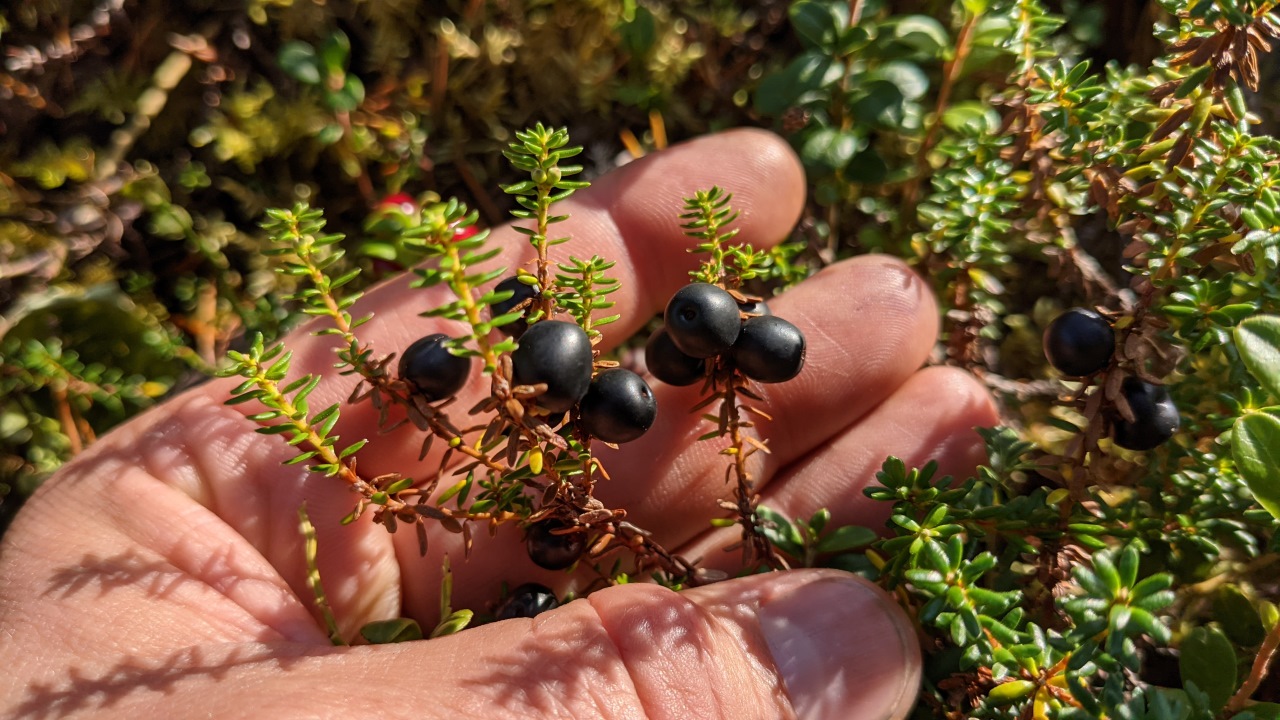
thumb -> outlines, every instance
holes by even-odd
[[[192,715],[208,713],[212,696],[253,717],[350,717],[355,708],[368,709],[368,717],[440,720],[466,718],[613,720],[717,719],[884,720],[904,717],[913,705],[920,681],[920,655],[911,626],[899,608],[879,588],[839,571],[807,570],[750,576],[678,593],[653,585],[625,585],[606,589],[534,618],[503,621],[431,641],[320,650],[295,644],[193,648],[156,667],[129,665],[103,683],[115,714],[124,717],[180,716],[185,705]]]
[[[437,712],[419,705],[419,714],[440,718],[465,716],[620,720],[624,718],[726,718],[734,720],[795,717],[804,720],[873,720],[905,717],[916,697],[920,676],[919,649],[907,618],[889,597],[868,582],[842,572],[810,570],[751,576],[679,593],[650,584],[615,586],[534,618],[497,623],[422,645],[422,673],[432,675]]]

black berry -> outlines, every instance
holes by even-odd
[[[748,377],[763,383],[778,383],[794,378],[805,365],[806,343],[804,336],[796,326],[781,318],[769,314],[747,319],[743,324],[741,334],[731,351],[731,358],[735,366]]]
[[[513,276],[502,281],[495,287],[495,291],[512,291],[512,296],[508,299],[495,302],[491,305],[491,314],[493,318],[512,312],[520,303],[535,298],[539,291],[533,286],[521,282],[518,278]],[[499,332],[509,336],[520,338],[528,327],[527,320],[523,317],[515,321],[504,325],[498,328]]]
[[[532,618],[544,612],[558,607],[559,601],[553,592],[545,586],[535,583],[525,583],[515,588],[510,595],[497,610],[496,617],[499,621],[514,618]]]
[[[741,326],[740,312],[736,301],[728,292],[717,286],[705,283],[692,283],[682,288],[673,295],[666,308],[665,321],[668,332],[676,346],[687,355],[698,358],[709,358],[730,349],[737,337]]]
[[[1048,362],[1065,375],[1080,377],[1090,375],[1104,369],[1110,362],[1115,344],[1113,331],[1109,323],[1094,311],[1081,308],[1075,308],[1065,312],[1053,321],[1046,330],[1043,337],[1043,349]]]
[[[583,427],[590,435],[606,442],[623,443],[637,439],[651,427],[656,417],[657,407],[652,390],[640,376],[630,370],[618,368],[601,372],[594,379],[579,406],[579,417]]]
[[[747,300],[749,301],[739,303],[739,310],[743,313],[754,315],[772,315],[772,311],[763,300]]]
[[[705,361],[688,355],[675,346],[666,328],[662,326],[650,336],[645,349],[645,363],[650,373],[659,380],[674,386],[687,386],[698,382],[705,377]]]
[[[576,324],[563,321],[548,320],[535,323],[521,337],[518,348],[512,353],[513,379],[517,385],[547,384],[546,392],[536,398],[536,403],[552,414],[569,410],[584,396],[591,382],[593,359],[592,347],[587,334]]]
[[[466,384],[472,364],[471,358],[457,356],[450,353],[443,343],[450,338],[444,334],[437,333],[421,338],[410,345],[401,356],[398,369],[401,378],[412,385],[421,396],[429,402],[444,399],[457,393]]]
[[[1180,415],[1165,386],[1152,384],[1130,375],[1122,383],[1121,391],[1133,412],[1135,420],[1131,423],[1118,416],[1114,425],[1113,438],[1116,444],[1127,449],[1143,451],[1152,449],[1170,439],[1180,426]]]
[[[533,524],[529,529],[526,541],[528,553],[533,562],[544,569],[558,570],[567,568],[577,561],[586,549],[586,537],[584,532],[574,532],[566,534],[554,534],[552,530],[562,530],[568,526],[563,522],[555,520],[548,520]]]

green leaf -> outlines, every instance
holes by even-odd
[[[844,552],[868,545],[878,539],[878,534],[869,528],[858,526],[851,525],[840,527],[822,539],[815,548],[820,553]]]
[[[1181,644],[1179,661],[1181,676],[1184,684],[1194,682],[1197,687],[1208,695],[1211,709],[1215,712],[1222,708],[1237,688],[1236,666],[1237,658],[1230,642],[1222,632],[1212,627],[1198,627],[1189,632]]]
[[[1255,720],[1280,720],[1280,704],[1267,702],[1262,702],[1248,706],[1247,710],[1252,713]]]
[[[851,94],[850,112],[857,121],[863,123],[873,123],[889,128],[896,128],[901,124],[905,114],[906,98],[897,84],[888,80],[871,79],[861,85],[856,93]]]
[[[889,23],[892,36],[896,41],[905,45],[916,51],[921,57],[936,58],[942,49],[950,45],[950,36],[942,24],[932,17],[921,15],[911,15],[902,18],[896,22]]]
[[[1015,680],[995,686],[988,694],[988,698],[994,703],[1000,705],[1011,703],[1029,696],[1036,688],[1036,683],[1025,680]]]
[[[998,129],[1000,122],[999,116],[989,104],[982,102],[960,102],[952,105],[945,110],[942,116],[942,121],[946,128],[954,132],[969,134],[975,136],[985,132],[991,133]]]
[[[1234,331],[1235,340],[1242,360],[1249,371],[1274,397],[1280,398],[1280,317],[1272,315],[1262,315],[1242,320]]]
[[[315,49],[309,44],[299,41],[291,41],[284,44],[279,51],[279,62],[282,68],[290,75],[304,84],[315,85],[321,83],[321,75]]]
[[[809,134],[800,150],[801,157],[807,167],[830,173],[844,168],[860,149],[863,141],[854,131],[828,127],[818,127],[815,131]]]
[[[1231,440],[1233,457],[1238,471],[1258,503],[1275,517],[1280,519],[1280,419],[1266,413],[1251,413],[1238,419],[1233,427]]]
[[[360,628],[360,633],[370,644],[386,644],[417,640],[423,639],[424,635],[421,628],[416,621],[408,618],[398,618],[387,620],[370,622]]]
[[[928,91],[929,81],[924,72],[914,63],[899,61],[893,61],[885,64],[876,70],[867,74],[868,78],[881,79],[892,83],[898,88],[903,97],[909,100],[916,100],[920,98]]]
[[[326,40],[320,52],[323,63],[332,75],[342,71],[346,68],[351,46],[347,36],[342,30],[337,30]]]
[[[757,90],[755,100],[755,108],[764,115],[779,116],[790,107],[812,101],[815,97],[807,95],[838,81],[842,73],[841,67],[830,57],[818,52],[806,52],[798,56],[783,70],[764,79]]]
[[[464,629],[469,624],[473,617],[473,611],[465,609],[455,611],[439,623],[429,636],[432,638],[436,638],[457,633]]]
[[[653,45],[656,38],[656,26],[655,19],[651,11],[642,6],[636,6],[632,17],[624,19],[617,28],[624,45],[629,53],[636,56],[644,56]]]
[[[848,23],[848,7],[846,3],[833,0],[801,0],[790,7],[789,14],[792,25],[803,42],[812,47],[830,51],[837,46],[843,30]]]
[[[1266,633],[1260,614],[1252,602],[1237,586],[1227,584],[1218,588],[1214,595],[1212,603],[1214,617],[1222,626],[1223,631],[1231,641],[1244,648],[1256,647],[1262,642]]]

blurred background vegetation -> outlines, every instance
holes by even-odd
[[[640,151],[726,127],[752,125],[775,128],[792,138],[811,171],[810,211],[798,230],[815,263],[854,251],[889,248],[883,205],[901,198],[900,191],[864,192],[866,186],[900,187],[918,172],[913,160],[959,20],[951,0],[869,0],[858,9],[898,41],[868,67],[853,136],[832,136],[830,122],[814,122],[794,93],[811,74],[803,15],[793,29],[787,1],[453,0],[246,0],[227,2],[152,0],[32,0],[0,9],[0,467],[0,528],[40,480],[112,426],[175,390],[201,380],[247,327],[278,331],[294,311],[279,299],[289,291],[264,261],[259,221],[265,208],[305,200],[323,208],[371,279],[395,270],[396,249],[379,236],[402,217],[379,202],[400,191],[418,200],[456,196],[481,210],[483,223],[499,223],[510,203],[496,188],[508,170],[499,152],[515,130],[537,121],[568,126],[575,141],[586,146],[587,173],[601,174]],[[1161,50],[1150,29],[1164,11],[1146,0],[1095,2],[1048,3],[1070,21],[1052,37],[1065,51],[1103,61],[1146,64]],[[951,97],[971,102],[1008,75],[1012,59],[977,47]],[[947,122],[990,113],[969,102]],[[995,22],[982,30],[997,39],[1003,30]]]

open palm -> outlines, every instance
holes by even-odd
[[[421,558],[413,532],[390,534],[366,521],[340,526],[356,499],[339,481],[280,465],[291,453],[281,440],[256,434],[243,406],[224,406],[231,384],[220,380],[174,398],[104,438],[42,487],[17,517],[0,550],[0,712],[16,717],[119,716],[640,718],[901,717],[915,695],[919,661],[913,632],[889,599],[857,579],[832,571],[794,571],[734,580],[678,594],[648,584],[613,587],[533,619],[510,620],[424,643],[332,648],[310,605],[296,511],[304,500],[318,532],[320,570],[341,628],[348,638],[365,622],[407,615],[430,627],[436,622],[443,555],[453,560],[455,607],[483,608],[498,597],[501,583],[542,582],[561,592],[592,578],[540,570],[527,559],[515,527],[478,535],[470,558],[464,560],[460,537],[432,528],[429,553]],[[936,336],[938,311],[925,284],[895,259],[867,256],[834,265],[771,303],[809,338],[808,362],[798,379],[762,389],[774,421],[758,425],[773,453],[753,455],[764,503],[791,517],[830,507],[836,522],[880,525],[882,512],[860,493],[889,453],[915,464],[937,458],[944,472],[965,474],[982,458],[974,426],[996,423],[990,400],[972,377],[948,368],[921,368]],[[802,210],[803,172],[784,142],[761,131],[734,131],[677,146],[627,166],[565,202],[574,254],[617,259],[619,322],[605,328],[604,350],[636,331],[684,281],[694,262],[674,218],[683,196],[718,183],[734,192],[742,239],[763,248],[785,237]],[[597,494],[671,550],[732,571],[740,557],[719,550],[736,539],[733,529],[709,530],[717,499],[729,495],[718,445],[693,441],[707,429],[689,412],[698,390],[654,383],[660,417],[646,436],[602,457],[612,476]],[[429,332],[460,332],[418,313],[445,300],[444,289],[412,290],[404,277],[371,291],[355,311],[375,316],[361,331],[377,353],[393,353]],[[375,411],[365,404],[345,409],[336,432],[348,440],[372,438],[359,457],[362,475],[396,471],[418,477],[434,469],[438,456],[419,463],[417,434],[410,426],[378,436]],[[305,327],[290,338],[296,372],[325,372],[333,362],[331,339],[310,337]],[[497,262],[513,268],[532,255],[522,235],[501,227],[493,240],[506,248]],[[332,377],[315,392],[316,408],[347,398],[355,379]],[[477,376],[454,407],[468,408],[487,386]]]

